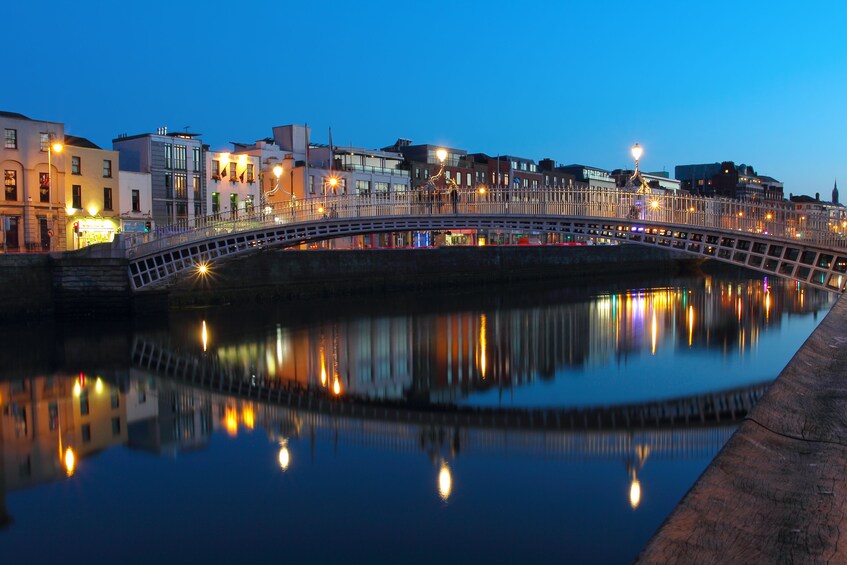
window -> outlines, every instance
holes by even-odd
[[[174,173],[174,197],[178,199],[187,199],[187,173]]]
[[[82,209],[81,198],[81,185],[72,185],[72,207],[76,209]]]
[[[193,189],[195,203],[200,201],[201,188],[200,174],[193,174]]]
[[[229,168],[230,170],[230,180],[234,183],[237,179],[237,163],[233,162],[234,163],[231,163]]]
[[[380,196],[387,196],[389,192],[389,183],[385,182],[375,182],[374,185],[375,193]]]
[[[10,201],[17,200],[17,171],[8,169],[4,171],[5,200]]]
[[[176,202],[176,216],[177,220],[185,220],[187,217],[187,202]]]
[[[230,211],[233,216],[233,217],[237,214],[238,208],[238,196],[235,192],[230,195]]]
[[[49,202],[49,173],[43,172],[39,172],[39,189],[40,203]]]
[[[49,148],[50,137],[49,133],[40,133],[39,135],[40,147],[40,151],[46,152]]]
[[[212,208],[211,213],[216,214],[220,212],[220,193],[216,192],[212,192]]]
[[[196,146],[192,148],[193,166],[193,172],[200,172],[200,148]]]
[[[112,167],[111,160],[104,160],[103,163],[103,177],[106,178],[111,178],[112,176]]]
[[[83,424],[81,427],[81,435],[83,443],[89,443],[91,440],[91,429],[90,424]]]
[[[314,175],[310,175],[309,178],[309,191],[310,195],[315,193],[315,189],[314,185],[315,177]]]
[[[165,173],[164,178],[165,190],[166,198],[173,198],[173,181],[172,177],[170,173]]]
[[[187,147],[184,145],[174,145],[174,169],[185,170],[187,169]]]
[[[78,156],[73,156],[72,159],[72,171],[71,171],[73,175],[81,175],[81,158]]]
[[[211,175],[213,179],[220,179],[220,161],[218,160],[212,160]]]
[[[4,134],[4,145],[5,149],[17,149],[17,129],[5,129]]]
[[[87,390],[83,390],[79,398],[80,400],[80,415],[83,416],[89,415],[90,410],[89,407],[89,395]]]
[[[103,196],[104,204],[103,210],[109,211],[113,210],[112,192],[112,188],[108,187],[104,187],[104,192]]]
[[[254,165],[252,164],[248,164],[247,167],[247,182],[249,183],[253,183],[254,181]]]
[[[132,212],[140,212],[140,191],[137,189],[133,189],[131,193],[132,207]]]
[[[394,193],[397,194],[402,194],[406,192],[406,185],[404,184],[395,183],[393,187]]]
[[[469,172],[467,172],[466,175],[466,186],[468,186],[468,187],[472,185],[472,174]]]
[[[173,165],[173,145],[165,145],[164,149],[165,151],[165,162],[164,167],[170,169]]]
[[[356,194],[361,196],[364,195],[368,195],[370,192],[370,181],[364,180],[356,180]]]

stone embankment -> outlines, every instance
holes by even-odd
[[[168,308],[210,304],[249,302],[302,297],[474,284],[479,285],[527,280],[615,277],[622,279],[637,273],[676,273],[688,259],[672,252],[630,245],[608,247],[598,246],[572,246],[457,247],[430,249],[333,250],[292,251],[268,250],[212,266],[210,274],[204,278],[186,275],[164,290],[133,295],[130,288],[126,260],[98,252],[97,247],[75,252],[44,255],[0,255],[0,299],[4,305],[0,320],[13,320],[40,317],[125,317],[140,313],[157,315]]]
[[[637,560],[642,563],[847,563],[847,543],[839,541],[841,529],[847,530],[847,481],[844,476],[847,468],[847,301],[841,298],[780,374],[769,390],[644,549]]]

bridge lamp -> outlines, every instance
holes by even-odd
[[[650,203],[650,204],[651,209],[655,209],[654,210],[659,208],[660,204],[658,200],[652,200]]]
[[[436,155],[440,162],[443,164],[446,159],[447,155],[447,151],[443,148],[439,148],[436,152]]]
[[[638,162],[643,154],[643,149],[637,142],[631,149],[631,153],[636,163],[636,170]]]
[[[208,264],[204,262],[197,265],[197,271],[198,275],[203,276],[205,276],[209,274],[209,268]]]
[[[283,167],[279,165],[277,165],[273,167],[273,173],[278,181],[283,172]]]
[[[773,217],[771,213],[767,213],[766,216],[766,220],[771,220]]]

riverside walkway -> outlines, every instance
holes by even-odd
[[[784,369],[762,399],[744,420],[730,440],[644,549],[637,561],[644,563],[847,563],[847,544],[840,541],[841,530],[847,528],[847,482],[844,477],[847,460],[847,302],[841,298]]]

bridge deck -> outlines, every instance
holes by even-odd
[[[641,554],[638,561],[646,563],[742,563],[847,562],[847,544],[840,543],[840,531],[847,529],[847,482],[843,479],[847,464],[847,334],[847,301],[841,299],[786,367],[763,398]]]

